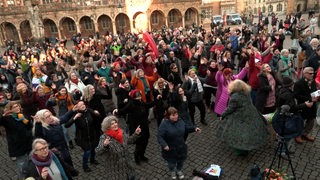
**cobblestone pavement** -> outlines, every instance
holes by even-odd
[[[194,133],[189,136],[187,141],[188,147],[188,158],[185,163],[184,170],[186,176],[185,179],[192,179],[192,173],[193,169],[202,170],[208,167],[212,164],[220,165],[223,169],[223,173],[220,179],[231,180],[242,180],[249,179],[248,174],[251,166],[256,163],[263,169],[267,168],[271,164],[274,154],[274,150],[277,144],[275,141],[270,141],[270,143],[258,150],[253,151],[246,157],[239,157],[226,145],[215,137],[215,127],[217,124],[217,118],[211,113],[207,115],[208,126],[202,126],[198,120],[196,123],[203,131],[199,134]],[[319,144],[320,128],[316,124],[312,135],[316,136],[315,143],[305,142],[301,145],[295,144],[295,152],[292,157],[292,163],[298,180],[317,180],[320,174],[320,157],[319,153],[320,143]],[[166,162],[162,159],[159,146],[156,139],[156,124],[153,120],[150,125],[151,135],[146,155],[149,159],[149,163],[143,163],[139,166],[136,165],[137,179],[142,180],[165,180],[170,178],[167,172]],[[90,166],[93,171],[89,173],[83,172],[81,167],[82,153],[79,147],[75,147],[71,152],[72,157],[76,168],[81,172],[76,179],[109,179],[103,175],[108,168],[101,165],[94,166]],[[1,162],[0,175],[0,179],[16,179],[16,167],[14,162],[8,157],[6,141],[4,137],[0,137],[0,156]],[[282,167],[288,167],[287,161],[283,162]],[[132,146],[131,152],[134,150]]]

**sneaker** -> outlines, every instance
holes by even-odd
[[[173,179],[177,179],[176,172],[171,172],[171,178]]]
[[[184,175],[182,171],[178,171],[177,173],[179,177],[179,179],[184,179]]]
[[[11,157],[11,158],[12,161],[16,161],[17,158],[15,157]]]

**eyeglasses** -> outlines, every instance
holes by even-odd
[[[313,72],[307,72],[307,74],[312,75],[316,73]]]
[[[36,151],[43,151],[48,150],[48,146],[44,146],[44,147],[34,150]]]
[[[172,69],[177,69],[177,67],[173,67]]]

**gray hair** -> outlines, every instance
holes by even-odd
[[[101,128],[102,132],[105,132],[110,129],[111,125],[112,122],[115,121],[118,123],[118,118],[115,116],[112,115],[105,117],[102,123],[101,124]]]
[[[47,141],[41,138],[38,138],[34,139],[34,140],[32,144],[32,150],[30,154],[32,155],[32,153],[33,155],[36,150],[35,148],[36,144],[39,144],[37,143],[44,145],[48,145]]]

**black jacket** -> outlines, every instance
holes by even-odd
[[[31,129],[32,127],[32,123],[30,119],[28,123],[29,124],[25,124],[21,121],[18,121],[14,119],[11,115],[7,116],[4,116],[0,118],[0,126],[4,126],[6,132],[6,136],[8,145],[9,156],[12,157],[16,157],[20,156],[25,155],[31,151],[32,137]]]
[[[77,120],[70,119],[65,125],[66,128],[70,127],[74,122],[76,126],[76,142],[78,146],[79,146],[85,151],[91,150],[97,146],[99,140],[98,137],[99,136],[97,131],[95,127],[95,122],[93,122],[98,120],[92,109],[87,109],[83,112],[81,112],[82,116],[76,119]]]
[[[308,83],[304,78],[301,79],[299,79],[294,85],[294,89],[295,97],[297,100],[298,104],[303,103],[307,102],[305,101],[310,101],[312,100],[311,93],[317,91],[317,88],[316,83],[313,79],[309,88]],[[315,102],[311,108],[305,108],[303,109],[301,114],[304,119],[307,119],[316,118],[317,110],[317,106]]]

